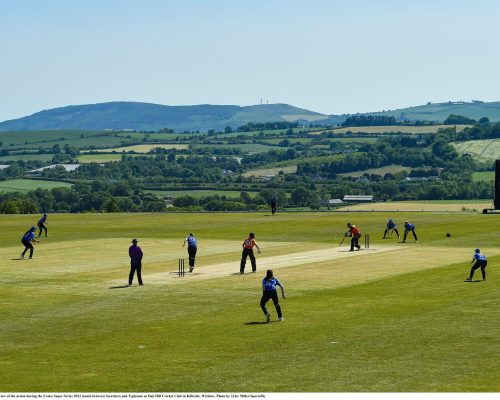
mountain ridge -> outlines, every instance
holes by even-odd
[[[156,130],[164,128],[170,128],[179,131],[187,130],[192,131],[198,130],[203,131],[210,129],[223,129],[227,126],[234,128],[250,122],[269,122],[286,121],[280,115],[298,115],[297,120],[311,117],[323,119],[329,116],[285,104],[267,104],[248,106],[206,104],[187,106],[170,106],[152,103],[132,102],[108,102],[102,103],[79,105],[73,105],[51,109],[41,111],[25,117],[0,122],[0,131],[43,130],[104,130],[108,129],[119,130],[127,129],[144,130]]]
[[[482,117],[488,117],[492,123],[500,121],[500,102],[481,102],[483,101],[430,103],[423,105],[383,111],[336,115],[328,115],[282,103],[253,105],[249,106],[204,104],[173,106],[141,102],[116,101],[112,102],[67,106],[44,110],[25,117],[0,122],[0,131],[79,130],[121,130],[128,129],[150,131],[168,128],[178,131],[200,131],[205,132],[210,129],[221,130],[228,126],[234,129],[249,122],[258,123],[286,121],[307,124],[339,125],[352,115],[380,115],[393,116],[400,121],[429,121],[442,122],[451,114],[456,114],[477,120]]]

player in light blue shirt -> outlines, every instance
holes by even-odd
[[[276,286],[280,287],[283,299],[285,299],[284,287],[279,281],[278,279],[273,276],[273,270],[268,269],[266,273],[266,277],[262,281],[262,290],[263,294],[260,303],[260,305],[266,317],[266,321],[270,323],[270,315],[266,307],[266,304],[271,298],[276,309],[278,316],[278,321],[283,321],[282,313],[278,298]]]
[[[486,276],[485,269],[487,265],[487,259],[485,255],[481,253],[479,248],[476,248],[472,259],[471,263],[475,263],[474,264],[471,269],[469,277],[465,280],[470,281],[472,281],[473,276],[476,269],[481,268],[482,276],[484,281],[486,280]]]

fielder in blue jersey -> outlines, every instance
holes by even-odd
[[[39,232],[38,237],[41,237],[43,229],[45,231],[45,235],[46,237],[50,235],[48,235],[48,230],[46,226],[46,224],[49,224],[46,222],[48,215],[45,213],[44,213],[37,223],[38,229],[39,227]]]
[[[278,321],[283,321],[283,318],[281,308],[279,304],[278,296],[276,286],[280,287],[283,299],[285,299],[284,287],[279,281],[278,279],[273,276],[273,270],[267,270],[266,275],[262,282],[262,289],[263,293],[261,298],[260,305],[266,317],[266,321],[269,322],[271,317],[266,307],[266,304],[271,298],[276,309],[278,317]]]
[[[398,238],[400,238],[399,232],[398,232],[396,224],[393,220],[394,219],[389,219],[387,223],[383,238],[384,239],[386,239],[386,237],[389,233],[390,231],[390,236],[392,236],[392,232],[394,231],[397,235]]]
[[[190,266],[189,270],[190,274],[194,269],[195,265],[195,259],[197,251],[197,240],[193,233],[189,233],[189,234],[185,239],[183,244],[183,248],[185,246],[186,242],[188,243],[188,247],[189,265]]]
[[[415,226],[407,221],[405,221],[404,226],[404,235],[403,242],[406,242],[406,239],[409,232],[412,232],[415,242],[418,242],[417,236],[415,230]]]
[[[34,248],[33,247],[32,242],[36,242],[38,243],[39,241],[35,239],[35,234],[36,228],[37,227],[33,226],[25,233],[21,239],[22,244],[26,247],[19,258],[24,259],[25,252],[26,253],[29,249],[30,253],[29,258],[32,259],[33,257]]]
[[[485,271],[487,264],[487,259],[485,255],[481,253],[479,248],[476,248],[472,259],[471,263],[475,263],[474,264],[471,269],[469,277],[465,280],[470,281],[472,281],[473,276],[476,269],[481,268],[482,276],[484,282],[486,279],[486,275]]]

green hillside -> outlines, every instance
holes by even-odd
[[[500,139],[488,139],[486,140],[474,140],[462,142],[453,143],[453,145],[459,154],[471,154],[475,158],[480,161],[486,162],[495,160],[500,158]]]
[[[0,123],[0,131],[67,130],[89,130],[100,131],[108,129],[119,130],[158,130],[166,127],[180,131],[206,131],[210,129],[223,129],[227,126],[235,128],[250,122],[272,122],[323,118],[327,116],[307,110],[298,108],[285,104],[266,104],[244,107],[232,105],[209,105],[177,106],[132,102],[111,102],[106,103],[70,106],[42,111],[22,118],[6,121]]]
[[[500,102],[474,102],[458,102],[436,103],[387,111],[381,112],[369,113],[369,115],[380,115],[393,116],[399,120],[406,120],[437,121],[442,122],[451,114],[460,115],[477,120],[483,117],[488,117],[492,123],[500,121]]]

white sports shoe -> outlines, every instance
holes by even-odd
[[[284,319],[285,318],[282,317],[278,318],[278,321],[283,321]]]

